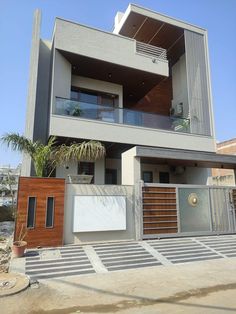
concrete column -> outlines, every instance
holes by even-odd
[[[121,164],[122,172],[122,184],[125,185],[134,185],[140,181],[141,177],[141,162],[139,157],[136,157],[136,147],[133,148],[127,151],[122,154],[122,166]]]
[[[104,158],[97,160],[95,163],[95,171],[94,184],[105,184],[105,158]]]
[[[121,164],[122,172],[122,184],[125,185],[133,185],[134,187],[134,206],[133,204],[134,215],[135,237],[136,240],[141,240],[142,236],[142,230],[143,226],[142,221],[142,214],[141,181],[141,161],[139,157],[136,157],[136,147],[133,148],[127,151],[122,154],[122,166]]]

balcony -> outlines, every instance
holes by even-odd
[[[190,133],[190,123],[189,119],[178,117],[161,115],[123,108],[112,107],[103,105],[99,105],[90,103],[74,101],[69,99],[60,98],[56,97],[56,101],[53,110],[53,114],[61,116],[73,117],[75,118],[100,121],[115,124],[129,125],[139,127],[164,130],[175,132]]]

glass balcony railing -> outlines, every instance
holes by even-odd
[[[136,126],[141,127],[158,129],[167,130],[171,131],[178,132],[190,133],[190,123],[189,119],[171,116],[166,116],[162,115],[123,108],[112,107],[104,105],[100,105],[89,103],[76,101],[57,97],[56,100],[53,112],[53,114],[65,116],[69,116],[76,117],[84,119],[89,119],[113,123]]]

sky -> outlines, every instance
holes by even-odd
[[[117,11],[125,11],[130,1],[120,0],[0,0],[0,109],[0,136],[8,132],[18,132],[23,135],[25,122],[31,41],[33,17],[33,13],[36,8],[42,9],[41,39],[51,39],[54,22],[56,16],[107,31],[113,31],[114,17]],[[235,74],[236,70],[236,0],[133,0],[134,3],[169,16],[188,22],[207,29],[208,31],[212,89],[216,135],[218,142],[236,137],[236,78]],[[0,144],[0,165],[9,164],[15,167],[21,160],[21,155]]]

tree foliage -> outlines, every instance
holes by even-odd
[[[34,165],[36,176],[41,177],[49,176],[56,167],[60,165],[65,164],[70,160],[75,161],[81,161],[79,160],[88,161],[94,161],[101,158],[105,155],[105,148],[103,144],[97,141],[91,141],[79,143],[75,142],[69,145],[64,144],[58,145],[56,137],[51,137],[46,145],[42,144],[39,140],[34,142],[21,135],[17,133],[12,133],[4,135],[0,140],[13,150],[23,152],[31,157]]]

